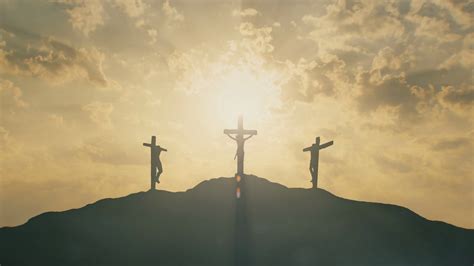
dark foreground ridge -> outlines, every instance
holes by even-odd
[[[61,212],[44,213],[31,219],[25,224],[17,227],[0,229],[0,262],[2,266],[17,265],[473,265],[474,230],[459,228],[442,222],[430,221],[405,208],[392,205],[354,201],[340,198],[320,189],[291,189],[255,176],[247,176],[244,181],[242,195],[237,201],[235,192],[236,184],[234,178],[218,178],[203,182],[188,191],[175,193],[160,191],[141,192],[117,199],[105,199],[78,209]]]

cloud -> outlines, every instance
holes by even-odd
[[[52,123],[53,121],[53,124],[59,127],[62,127],[64,124],[64,117],[62,115],[56,114],[53,113],[48,116],[48,118]]]
[[[156,43],[158,35],[158,33],[156,29],[149,29],[148,28],[147,33],[151,40],[150,43],[152,44]]]
[[[469,147],[473,144],[470,138],[463,137],[459,137],[457,138],[441,140],[432,145],[432,149],[436,151],[440,151],[451,150],[457,149],[461,147]]]
[[[233,16],[247,17],[251,17],[256,16],[260,14],[256,9],[250,8],[245,8],[247,9],[239,10],[233,10],[232,13]]]
[[[128,143],[126,144],[120,141],[117,137],[109,136],[102,136],[89,139],[80,144],[80,146],[73,153],[84,159],[90,160],[97,163],[103,163],[115,165],[145,164],[141,159],[141,154],[133,154],[142,151],[138,149],[134,149],[133,144]]]
[[[81,32],[87,36],[92,32],[96,30],[98,26],[104,25],[104,10],[103,1],[99,0],[60,0],[59,3],[62,3],[68,6],[66,11],[69,16],[69,22],[72,24],[73,28]]]
[[[391,158],[384,155],[381,155],[374,158],[375,162],[380,166],[383,171],[395,171],[401,173],[408,173],[412,171],[413,167],[410,163],[405,161],[399,158],[406,158],[406,156],[398,156],[398,158]]]
[[[22,37],[15,37],[6,41],[6,45],[0,46],[0,72],[13,75],[22,75],[38,77],[53,84],[60,84],[68,81],[84,79],[97,86],[101,87],[105,87],[109,84],[102,70],[102,63],[104,59],[104,54],[94,48],[75,48],[67,44],[58,41],[50,37],[46,38],[40,37],[26,40]],[[29,41],[29,43],[22,43],[18,46],[18,41]]]
[[[0,126],[0,149],[4,155],[5,153],[10,146],[10,137],[9,133],[4,127]]]
[[[399,7],[400,3],[394,2],[389,3],[377,1],[337,1],[337,3],[326,5],[326,13],[322,16],[304,15],[301,19],[304,24],[311,26],[310,37],[317,43],[321,53],[325,53],[334,50],[341,50],[362,52],[364,48],[355,42],[362,38],[371,40],[384,39],[399,39],[405,32],[405,28],[400,19]]]
[[[415,31],[415,35],[431,38],[441,42],[450,42],[458,40],[463,36],[452,32],[450,29],[449,23],[446,21],[433,18],[425,17],[417,17],[412,21],[418,25]]]
[[[459,87],[449,86],[444,86],[438,94],[437,97],[441,105],[454,111],[462,113],[468,112],[467,113],[472,115],[472,110],[474,110],[474,85],[463,84],[463,85]]]
[[[175,90],[183,91],[187,94],[195,94],[203,90],[205,86],[205,82],[204,78],[205,72],[209,70],[210,65],[208,53],[202,49],[194,49],[187,52],[180,53],[176,52],[167,57],[167,61],[168,67],[171,73],[175,76],[176,81]]]
[[[113,6],[117,7],[126,15],[131,18],[139,18],[143,16],[148,6],[141,0],[84,0],[54,0],[58,3],[64,6],[69,17],[69,21],[74,29],[77,30],[87,36],[96,31],[101,26],[105,26],[106,18],[110,18],[111,15],[114,15],[110,7]],[[144,23],[144,19],[140,19],[135,23],[139,26]]]
[[[422,0],[419,1],[411,1],[411,13],[426,17],[436,18],[441,20],[445,20],[453,26],[458,27],[462,29],[466,29],[472,26],[472,1],[454,0],[438,1]]]
[[[344,63],[347,75],[336,77],[327,75],[326,71],[317,71],[329,78],[335,88],[346,88],[346,93],[333,94],[334,97],[351,97],[352,91],[356,92],[353,98],[361,115],[388,110],[407,122],[413,122],[420,118],[427,118],[431,115],[429,111],[442,107],[466,113],[470,104],[470,87],[465,85],[471,80],[472,56],[472,31],[465,27],[461,20],[453,19],[453,14],[467,11],[467,6],[451,2],[447,5],[439,2],[426,1],[410,2],[348,1],[341,1],[326,6],[326,12],[321,15],[308,14],[301,17],[303,24],[299,29],[308,27],[308,34],[317,47],[317,56],[312,58],[330,55],[336,56]],[[303,72],[297,80],[290,80],[289,87],[294,87],[289,96],[301,101],[312,102],[314,92],[307,74]],[[334,86],[335,79],[339,84]],[[355,53],[356,61],[352,58]],[[325,82],[326,87],[331,83]]]
[[[184,21],[184,17],[175,7],[171,6],[170,2],[171,1],[167,0],[164,3],[163,1],[162,10],[167,18],[172,22],[180,22]]]
[[[317,47],[317,55],[336,55],[359,78],[358,82],[363,82],[362,77],[366,76],[363,86],[356,83],[355,90],[360,93],[356,100],[361,108],[367,110],[385,106],[400,108],[405,115],[416,114],[416,106],[419,101],[412,91],[421,88],[427,89],[434,88],[433,97],[445,86],[459,86],[468,82],[471,78],[472,59],[474,56],[472,50],[472,29],[467,28],[465,24],[469,6],[461,1],[395,1],[390,3],[377,1],[339,1],[326,6],[325,13],[318,15],[309,14],[302,16],[301,20],[308,29],[308,34]],[[350,82],[345,87],[354,87]],[[464,18],[453,18],[461,14]],[[452,43],[447,47],[446,43]]]
[[[357,85],[359,93],[356,99],[360,111],[375,111],[386,106],[399,108],[399,112],[404,118],[411,117],[417,113],[416,108],[417,99],[407,83],[403,75],[389,75],[381,76],[379,72],[375,71],[363,71],[357,75]]]
[[[31,74],[53,82],[62,82],[79,78],[85,78],[94,84],[103,87],[107,86],[107,81],[102,70],[102,62],[104,57],[102,53],[95,49],[84,49],[86,48],[75,49],[69,46],[50,39],[46,43],[49,47],[49,49],[34,56],[26,59],[24,61]]]
[[[271,44],[272,38],[272,27],[268,26],[261,27],[257,27],[252,23],[248,22],[244,22],[239,25],[239,30],[240,34],[244,37],[244,41],[247,41],[243,44],[248,46],[249,48],[254,50],[259,53],[269,53],[273,51],[275,47]]]
[[[148,6],[141,0],[114,0],[115,5],[116,5],[123,10],[125,14],[126,14],[130,17],[138,17],[144,14],[145,10]]]
[[[23,94],[20,88],[16,87],[13,82],[3,79],[0,78],[0,97],[2,109],[7,108],[9,109],[14,108],[23,108],[28,107],[29,104],[22,98]]]
[[[331,57],[323,58],[319,58],[315,60],[309,61],[301,59],[295,64],[288,60],[286,63],[286,67],[288,72],[289,78],[283,85],[282,91],[284,99],[292,101],[294,100],[308,102],[313,102],[314,96],[320,94],[328,96],[335,96],[336,89],[335,84],[336,80],[344,78],[345,72],[345,63],[337,57],[333,56]]]
[[[399,70],[402,66],[403,63],[405,63],[403,59],[399,56],[396,55],[394,50],[393,49],[389,47],[384,47],[386,48],[381,49],[378,53],[374,58],[372,62],[372,69],[385,70],[385,69],[390,70]]]
[[[97,102],[98,101],[83,105],[82,110],[86,111],[89,115],[90,120],[100,127],[101,128],[104,129],[109,129],[113,127],[112,121],[110,117],[114,109],[114,108],[113,104],[109,103]]]
[[[462,48],[456,51],[440,65],[440,69],[449,69],[447,70],[455,69],[461,67],[466,69],[470,69],[474,68],[474,33],[470,33],[465,35],[462,41]]]

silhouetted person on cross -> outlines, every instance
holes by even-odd
[[[151,149],[151,160],[150,158],[151,166],[151,187],[150,189],[154,190],[155,188],[156,183],[160,183],[159,178],[163,171],[163,169],[162,164],[160,159],[160,155],[162,151],[167,151],[167,149],[163,148],[158,145],[156,145],[156,137],[152,135],[151,144],[145,143],[143,143],[143,146],[150,147]]]
[[[324,144],[320,145],[320,137],[316,137],[316,142],[309,147],[303,149],[304,152],[309,151],[311,152],[311,157],[310,161],[309,168],[312,178],[311,182],[313,183],[313,188],[317,188],[318,178],[319,158],[319,150],[323,149],[330,146],[335,142],[331,141]]]
[[[232,136],[229,134],[226,135],[237,142],[237,149],[236,153],[234,157],[234,161],[238,156],[244,157],[244,145],[245,141],[252,137],[253,135],[248,136],[243,138],[242,140],[238,140],[237,138]],[[243,159],[242,160],[243,162]]]
[[[152,164],[155,168],[156,173],[155,177],[155,181],[158,183],[160,183],[159,178],[163,171],[162,163],[161,162],[160,157],[161,151],[167,151],[167,149],[165,149],[159,146],[157,146],[153,160]]]

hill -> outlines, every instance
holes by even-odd
[[[175,193],[160,191],[141,192],[117,199],[105,199],[81,208],[60,212],[48,212],[30,219],[26,224],[16,227],[0,229],[0,262],[2,266],[17,265],[473,265],[474,230],[463,229],[442,222],[430,221],[405,208],[393,205],[353,201],[337,197],[321,189],[317,190],[290,188],[253,176],[247,176],[241,181],[242,196],[236,199],[236,181],[232,178],[218,178],[203,182],[188,191]]]

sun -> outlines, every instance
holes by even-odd
[[[249,118],[257,124],[271,117],[272,111],[281,107],[281,85],[285,80],[285,72],[277,66],[268,64],[264,58],[256,54],[249,54],[245,51],[223,51],[220,56],[210,59],[191,58],[192,66],[179,75],[183,76],[179,80],[177,90],[185,93],[195,101],[200,103],[200,107],[194,111],[199,112],[210,125],[225,125],[234,124],[239,115]],[[198,114],[193,112],[193,116]]]
[[[220,119],[227,121],[231,120],[235,120],[238,115],[242,115],[246,117],[250,117],[255,121],[260,121],[268,118],[271,114],[271,109],[279,104],[279,99],[280,89],[276,82],[277,78],[275,73],[263,70],[259,70],[243,65],[238,66],[232,66],[222,75],[216,78],[215,83],[216,99],[215,97],[217,113]]]

